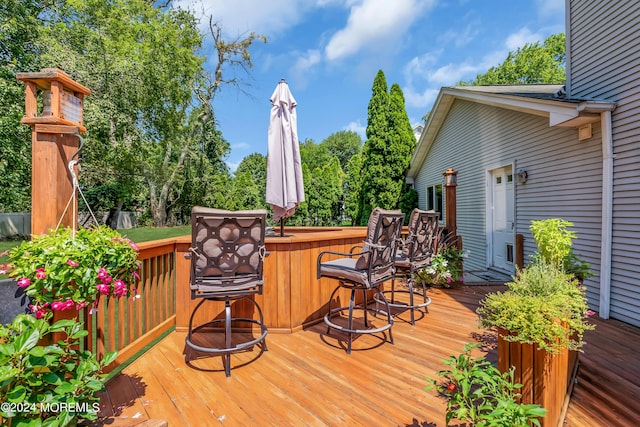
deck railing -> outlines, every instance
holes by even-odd
[[[139,243],[139,256],[142,266],[140,273],[141,278],[137,286],[138,298],[102,298],[95,313],[89,315],[87,310],[82,315],[89,334],[83,346],[100,357],[107,352],[118,350],[117,359],[105,370],[110,371],[125,362],[160,336],[174,328],[176,311],[176,238]]]

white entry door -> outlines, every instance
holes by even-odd
[[[513,181],[512,166],[502,168],[491,171],[491,186],[490,190],[492,217],[490,225],[492,229],[490,235],[491,250],[492,258],[492,266],[510,273],[514,273],[514,226],[514,185]]]

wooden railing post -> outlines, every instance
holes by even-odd
[[[185,257],[189,252],[190,243],[184,242],[177,242],[176,247],[176,330],[186,330],[191,312],[190,302],[191,298],[189,288],[191,261]]]

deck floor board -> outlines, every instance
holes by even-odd
[[[358,425],[395,426],[445,426],[445,402],[432,391],[425,391],[426,379],[445,367],[443,359],[459,354],[467,342],[484,342],[483,347],[475,350],[476,354],[486,354],[489,360],[497,360],[496,332],[479,328],[475,310],[484,295],[502,287],[474,285],[428,290],[433,301],[426,316],[418,315],[415,327],[408,322],[408,313],[401,313],[392,329],[395,345],[383,341],[385,337],[363,335],[354,339],[352,355],[345,354],[344,334],[333,331],[327,336],[325,324],[320,323],[293,334],[268,334],[267,339],[268,351],[261,352],[259,347],[232,356],[232,376],[226,377],[219,357],[197,357],[186,363],[185,333],[175,332],[164,338],[110,381],[102,395],[102,424],[111,424],[115,417],[133,419],[166,420],[169,426],[243,426],[250,425],[297,426]],[[585,351],[580,357],[580,367],[564,426],[569,427],[620,426],[640,426],[640,362],[638,358],[640,344],[640,329],[615,321],[595,318],[596,330],[587,332]]]

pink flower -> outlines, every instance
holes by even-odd
[[[98,273],[97,276],[101,281],[103,284],[107,284],[111,283],[112,279],[107,270],[103,268],[100,268]]]
[[[129,245],[130,247],[136,251],[139,251],[139,249],[137,245],[133,242],[132,241]]]
[[[95,300],[93,305],[89,312],[89,315],[94,315],[92,314],[97,313],[98,309],[98,300]]]
[[[25,288],[29,286],[30,284],[30,279],[25,277],[23,277],[17,281],[17,285],[21,288]]]
[[[34,313],[36,318],[39,319],[43,318],[46,314],[46,309],[45,309],[48,304],[45,304],[42,306],[31,304],[30,303],[29,307],[33,313]]]
[[[596,312],[592,310],[588,310],[586,314],[587,317],[590,317],[596,314]]]
[[[133,272],[132,275],[134,277],[139,280],[140,280],[140,274],[137,272]]]
[[[35,277],[37,279],[42,280],[46,278],[46,274],[44,270],[44,268],[39,268],[36,270]]]
[[[111,287],[107,284],[104,283],[96,285],[97,290],[103,295],[107,295],[110,293],[111,289]]]
[[[79,265],[79,263],[73,260],[70,259],[66,261],[67,264],[72,267],[78,267]]]
[[[0,264],[0,274],[6,274],[8,269],[8,265],[6,264]]]
[[[111,291],[111,286],[105,283],[100,283],[102,284],[96,285],[96,289],[103,295],[109,295],[109,294]]]
[[[68,299],[64,301],[57,301],[52,303],[51,305],[51,309],[55,311],[62,311],[70,309],[74,307],[75,303],[70,299]]]
[[[89,304],[85,301],[83,301],[75,304],[75,306],[76,310],[80,310],[87,306]]]
[[[126,296],[128,290],[126,285],[122,280],[118,279],[114,282],[114,295],[116,295],[116,297]]]

